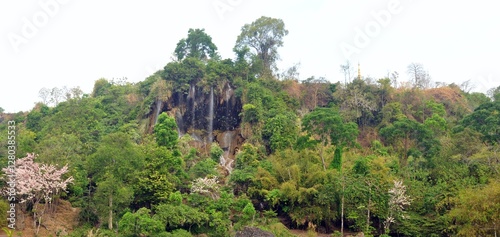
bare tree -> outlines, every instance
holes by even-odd
[[[399,73],[397,71],[393,71],[395,72],[392,72],[390,77],[391,81],[396,89],[398,88],[398,83]]]
[[[53,103],[55,107],[56,106],[60,103],[63,98],[63,90],[56,87],[54,87],[50,92],[50,97],[51,95],[50,102]]]
[[[122,86],[127,84],[127,82],[128,78],[126,77],[122,77],[120,78],[114,78],[111,80],[111,84],[116,85],[120,85]]]
[[[407,71],[410,77],[411,83],[412,83],[414,88],[418,88],[423,89],[429,88],[430,82],[430,76],[428,72],[424,70],[424,68],[422,64],[418,63],[412,63],[407,67]]]
[[[44,87],[45,88],[40,89],[39,93],[39,97],[42,99],[42,103],[46,105],[47,105],[48,101],[49,103],[49,98],[51,93],[50,89],[48,89]]]
[[[351,80],[351,74],[353,69],[350,62],[347,60],[345,64],[341,65],[340,66],[340,71],[344,74],[345,80],[345,85],[347,85],[347,82]]]
[[[298,80],[299,78],[300,72],[299,74],[299,69],[301,65],[301,63],[299,62],[294,65],[286,70],[282,72],[280,76],[282,80]]]
[[[75,87],[70,89],[73,99],[74,98],[80,99],[83,94],[83,92],[79,86]]]
[[[324,106],[324,102],[328,94],[328,89],[329,85],[327,81],[324,77],[316,78],[313,76],[303,81],[302,84],[304,85],[303,98],[304,104],[307,110],[311,111],[319,105]]]
[[[475,86],[471,81],[471,79],[470,79],[468,80],[467,80],[461,83],[460,88],[463,92],[468,93],[473,89],[475,88]]]
[[[69,101],[72,97],[71,90],[66,86],[65,86],[61,89],[62,93],[62,97],[67,101]]]

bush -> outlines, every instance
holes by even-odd
[[[221,162],[220,161],[220,157],[223,155],[224,152],[217,143],[212,143],[211,146],[210,153],[210,157],[217,163]]]
[[[6,201],[8,200],[2,199],[0,201],[0,213],[6,217],[1,219],[3,220],[1,221],[0,222],[0,227],[6,227],[8,223],[7,220],[7,216],[6,214],[10,207],[9,204],[10,203]]]

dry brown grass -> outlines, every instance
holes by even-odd
[[[56,234],[66,234],[71,232],[77,227],[78,223],[77,219],[79,212],[79,208],[73,208],[69,202],[64,200],[59,200],[56,206],[54,206],[54,210],[49,211],[47,210],[43,217],[41,226],[39,231],[38,236],[59,236]],[[19,220],[16,224],[18,229],[24,237],[35,236],[36,230],[33,225],[33,219],[32,215],[26,215],[23,221]],[[17,230],[14,235],[16,237]]]

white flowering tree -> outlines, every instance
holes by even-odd
[[[44,212],[48,204],[52,202],[54,196],[67,189],[67,185],[73,182],[73,177],[69,177],[63,180],[63,175],[68,172],[68,166],[66,165],[60,169],[52,165],[42,164],[34,162],[36,155],[28,153],[26,157],[16,160],[14,168],[10,167],[3,168],[2,170],[5,174],[4,178],[7,181],[14,181],[15,186],[13,187],[16,195],[14,200],[21,204],[26,208],[28,206],[33,206],[33,210],[34,226],[38,232]],[[9,195],[9,190],[4,190],[3,195]],[[7,185],[7,189],[13,186],[11,185]]]
[[[408,218],[403,214],[405,213],[404,209],[411,204],[411,199],[406,193],[406,187],[401,180],[395,180],[394,185],[388,192],[390,197],[388,205],[389,210],[388,215],[384,223],[385,232],[388,233],[390,229],[390,225],[395,222],[395,217],[399,216],[402,218]]]
[[[202,195],[206,195],[210,196],[214,200],[219,198],[219,185],[217,179],[217,177],[206,177],[204,178],[198,178],[194,181],[192,182],[191,191],[193,193],[198,193]]]

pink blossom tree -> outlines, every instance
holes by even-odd
[[[4,179],[10,182],[14,182],[14,185],[7,185],[7,188],[13,187],[16,193],[15,200],[22,205],[25,211],[27,206],[33,206],[33,210],[34,226],[38,232],[44,212],[48,204],[52,202],[54,196],[67,189],[67,185],[73,182],[73,177],[71,176],[63,180],[63,175],[68,172],[68,166],[66,165],[60,169],[52,165],[42,164],[34,162],[36,155],[28,153],[26,157],[16,160],[14,168],[10,167],[3,168],[2,170],[5,174]],[[4,189],[4,195],[8,195],[9,191]],[[44,207],[39,210],[39,209],[42,205]]]

